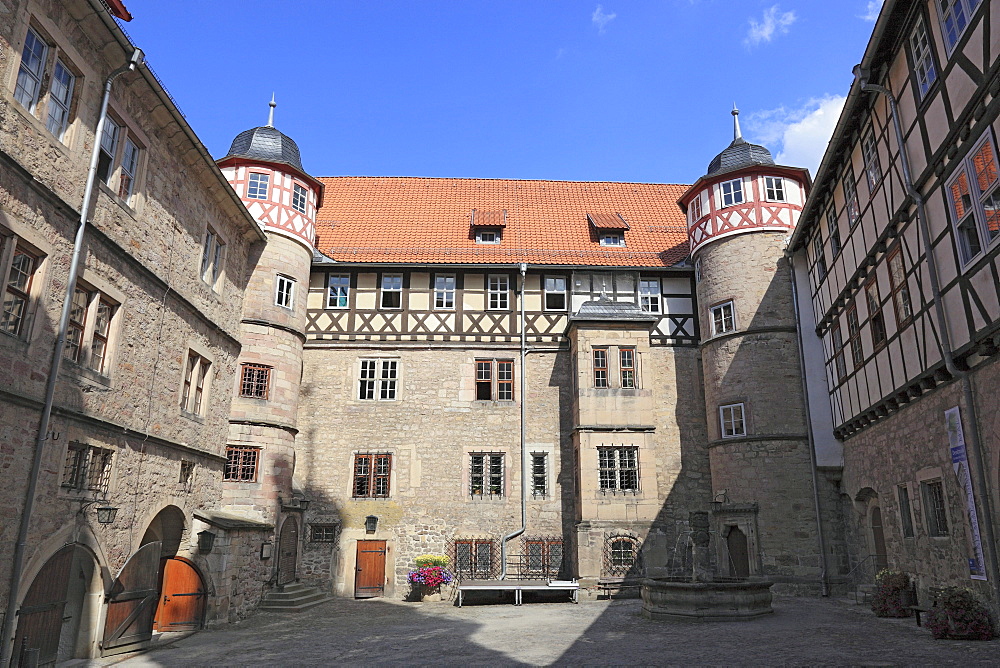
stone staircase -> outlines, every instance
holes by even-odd
[[[330,595],[313,587],[309,587],[298,582],[294,582],[271,590],[264,597],[259,609],[263,611],[298,613],[312,608],[330,600]]]

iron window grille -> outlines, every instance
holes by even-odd
[[[402,274],[383,274],[381,285],[381,299],[380,303],[382,309],[402,309]]]
[[[745,416],[745,408],[743,403],[732,404],[720,406],[719,412],[720,416],[721,438],[733,438],[747,435]]]
[[[621,347],[619,351],[621,389],[633,389],[637,388],[635,366],[635,349],[631,348]]]
[[[500,573],[500,566],[495,556],[500,551],[493,538],[471,538],[457,537],[450,542],[449,550],[453,572],[459,581],[467,579],[492,579],[498,577]]]
[[[602,492],[639,492],[639,475],[638,448],[634,446],[598,446],[599,470],[599,486]]]
[[[724,182],[720,184],[720,189],[722,196],[722,207],[727,207],[737,205],[744,202],[744,195],[742,178]]]
[[[492,274],[488,276],[488,310],[509,310],[509,276],[500,274]]]
[[[340,527],[336,524],[310,524],[310,542],[329,543],[333,543],[337,542]]]
[[[513,361],[507,360],[490,360],[476,359],[476,401],[513,401],[514,397],[513,388]]]
[[[298,184],[293,184],[292,204],[292,208],[299,213],[305,214],[307,205],[307,189]]]
[[[397,397],[398,365],[399,360],[391,359],[362,359],[360,368],[359,389],[358,400],[394,401]]]
[[[226,453],[227,461],[224,472],[224,481],[249,482],[256,482],[260,448],[247,446],[227,446]]]
[[[269,180],[270,175],[265,173],[251,172],[248,177],[247,198],[252,199],[264,200],[268,199]]]
[[[29,252],[16,242],[15,238],[3,238],[3,245],[14,244],[13,255],[4,290],[2,315],[0,315],[0,331],[15,336],[20,336],[24,330],[24,325],[27,319],[33,280],[41,258]]]
[[[499,498],[504,496],[504,453],[472,453],[470,457],[470,496],[475,497]]]
[[[936,79],[937,74],[930,42],[922,16],[918,16],[917,20],[909,37],[909,43],[915,75],[920,93],[921,98],[925,96]]]
[[[294,301],[294,287],[296,282],[294,278],[279,274],[276,276],[275,291],[275,305],[285,308],[293,309]]]
[[[734,303],[729,301],[710,308],[711,319],[713,335],[717,335],[727,333],[735,330],[735,324]]]
[[[887,336],[884,314],[882,308],[876,277],[874,275],[865,286],[865,291],[869,315],[869,321],[871,329],[873,344],[876,348],[886,342]]]
[[[947,512],[942,481],[938,479],[929,481],[921,482],[921,488],[925,510],[928,535],[935,537],[949,536]]]
[[[548,494],[548,460],[547,453],[531,453],[531,490],[533,498],[545,498]]]
[[[783,177],[764,177],[765,189],[765,198],[769,201],[782,202],[786,201]]]
[[[661,291],[660,280],[656,278],[650,279],[642,277],[639,281],[639,288],[640,306],[642,311],[652,313],[660,313],[661,309]]]
[[[342,308],[347,308],[349,304],[350,276],[344,275],[330,274],[328,277],[327,309]]]
[[[565,311],[567,306],[566,289],[566,278],[563,276],[546,276],[544,280],[545,299],[544,308],[548,311]]]
[[[240,394],[241,397],[267,400],[269,397],[269,384],[271,371],[272,367],[258,364],[246,363],[242,365],[241,373]]]
[[[353,489],[352,496],[356,498],[384,498],[390,496],[390,478],[392,463],[392,455],[385,453],[377,454],[364,453],[356,454],[354,460]]]
[[[522,554],[518,556],[518,576],[532,578],[557,578],[562,570],[563,558],[563,542],[561,538],[549,537],[532,537],[522,540]]]
[[[605,348],[593,348],[594,374],[594,384],[595,388],[608,388],[608,350]]]
[[[915,534],[914,530],[908,486],[900,484],[897,488],[899,503],[899,509],[901,521],[902,533],[904,538],[913,538]]]
[[[603,576],[608,577],[620,577],[635,576],[641,574],[641,542],[637,537],[630,535],[615,534],[607,537],[604,543]]]
[[[76,442],[69,443],[61,487],[80,492],[92,491],[102,495],[107,495],[112,467],[113,454],[111,450]]]
[[[435,274],[435,309],[444,309],[449,310],[455,308],[456,278],[455,274]]]

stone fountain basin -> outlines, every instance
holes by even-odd
[[[643,604],[642,613],[644,617],[655,620],[672,619],[683,619],[699,621],[742,621],[773,613],[771,588],[774,582],[761,580],[722,580],[702,582],[667,577],[663,578],[647,578],[642,582],[641,593]]]

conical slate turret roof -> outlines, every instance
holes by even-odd
[[[225,158],[236,157],[286,164],[305,174],[301,162],[299,148],[293,140],[273,127],[273,111],[276,104],[272,98],[268,124],[247,130],[239,134],[233,141]]]
[[[774,160],[769,150],[764,146],[750,143],[742,138],[738,120],[739,110],[734,108],[731,113],[734,117],[734,139],[730,145],[710,162],[706,176],[711,176],[735,170],[754,165],[775,165]]]

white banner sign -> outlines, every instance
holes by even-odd
[[[971,539],[969,563],[970,578],[977,580],[986,580],[985,564],[977,512],[968,461],[960,410],[958,406],[945,411],[946,427],[948,435],[951,458],[955,474],[964,491],[967,508],[967,518],[971,533]]]

